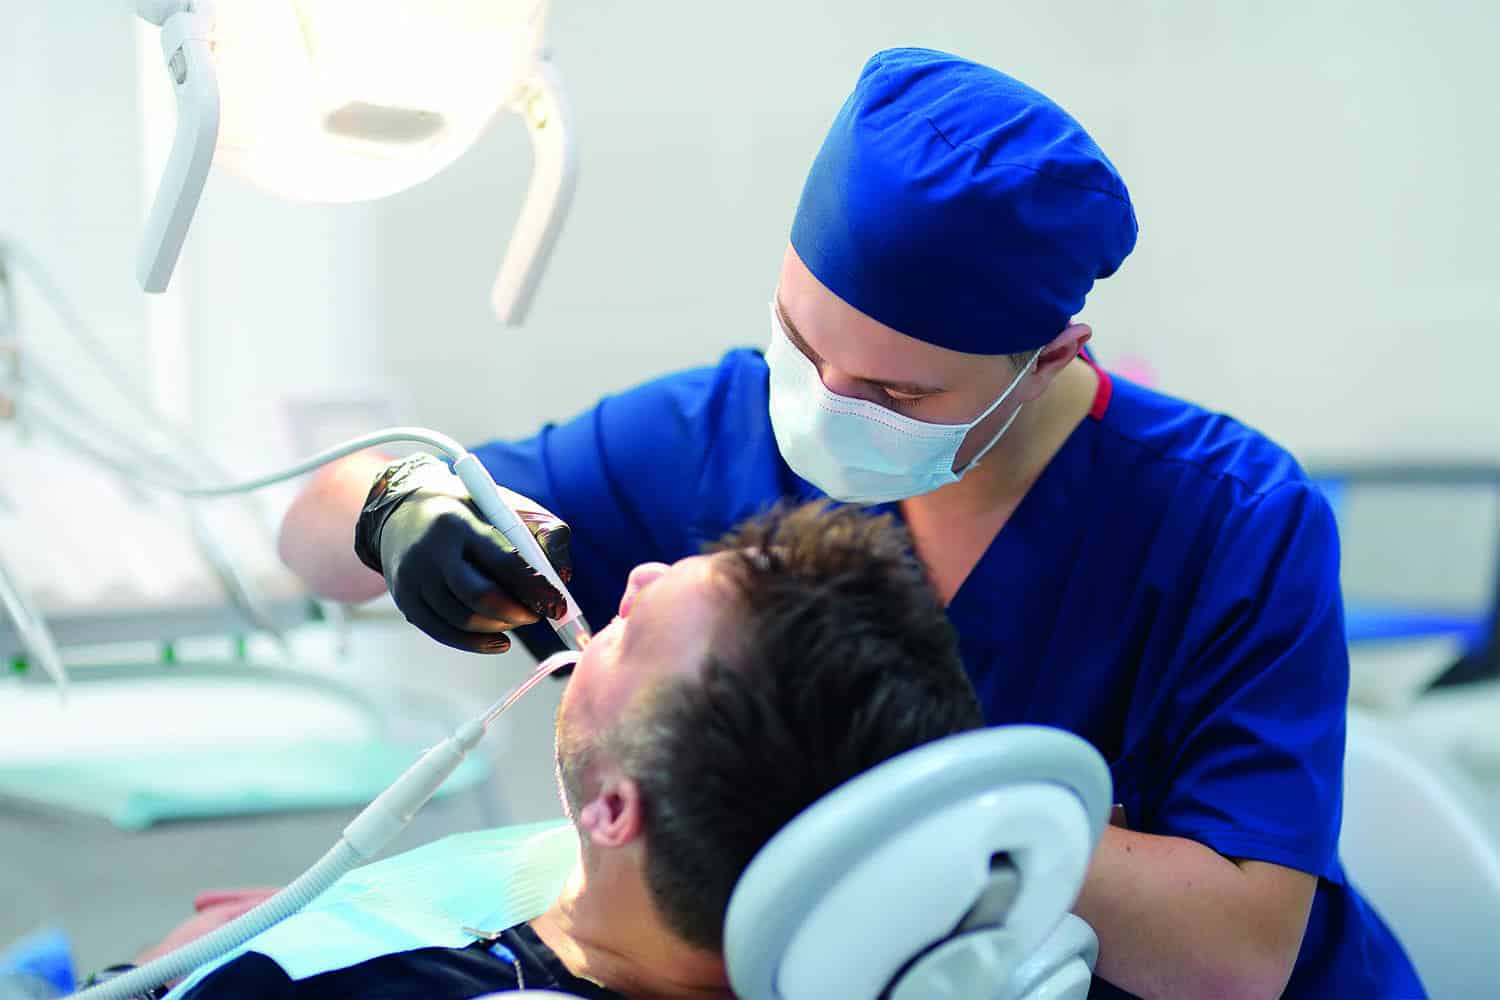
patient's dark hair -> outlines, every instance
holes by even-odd
[[[715,641],[702,675],[662,683],[639,718],[621,728],[612,750],[642,791],[647,842],[646,881],[662,917],[673,931],[694,946],[720,953],[727,906],[738,879],[757,851],[797,814],[840,784],[909,748],[983,724],[981,710],[961,665],[955,635],[903,528],[891,517],[814,504],[797,508],[778,508],[728,534],[709,550],[726,552],[739,607]]]

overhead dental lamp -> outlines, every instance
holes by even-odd
[[[479,138],[501,110],[520,114],[530,133],[534,165],[525,201],[492,292],[492,303],[503,323],[522,322],[573,195],[577,159],[561,83],[544,47],[549,0],[137,0],[139,16],[161,27],[162,52],[177,101],[177,133],[145,227],[136,272],[145,292],[166,289],[213,163],[278,196],[311,201],[342,202],[378,199],[426,180],[455,160]]]

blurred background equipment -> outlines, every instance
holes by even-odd
[[[303,634],[295,651],[287,630],[324,619],[347,623],[347,612],[317,605],[276,558],[272,532],[255,498],[186,499],[141,485],[162,477],[192,483],[229,477],[184,430],[168,421],[128,379],[106,341],[94,334],[41,265],[13,243],[0,241],[0,286],[13,296],[20,287],[36,291],[47,310],[33,314],[8,301],[0,334],[7,349],[0,390],[10,404],[0,430],[0,543],[0,647],[7,676],[0,681],[0,839],[19,837],[32,863],[4,873],[6,908],[0,941],[27,931],[41,915],[85,907],[112,870],[170,868],[169,883],[189,873],[202,884],[223,878],[177,852],[170,839],[121,842],[102,835],[97,819],[133,832],[175,822],[261,816],[281,830],[276,857],[302,840],[295,831],[322,831],[321,816],[368,802],[408,767],[419,749],[455,726],[465,705],[438,686],[425,689],[422,674],[362,676],[343,628]],[[491,786],[486,756],[465,760],[439,792],[460,802],[425,814],[411,835],[419,841],[454,829],[495,824],[506,815]],[[113,909],[67,921],[86,956],[104,943]],[[142,901],[154,925],[175,920],[183,897],[170,901],[146,890]],[[91,363],[66,369],[53,365],[58,331]],[[396,642],[361,658],[397,656]],[[306,860],[305,854],[268,876],[274,880]]]
[[[1500,647],[1496,640],[1500,622],[1500,462],[1363,462],[1314,465],[1311,471],[1331,503],[1339,523],[1343,552],[1342,571],[1347,627],[1354,657],[1353,700],[1373,708],[1405,707],[1428,689],[1500,681]]]
[[[166,289],[213,162],[280,197],[326,202],[360,201],[381,198],[426,180],[468,150],[500,111],[514,111],[526,123],[533,147],[533,177],[492,293],[493,305],[504,323],[521,323],[572,196],[576,160],[561,81],[544,47],[548,0],[432,0],[419,4],[394,0],[142,0],[136,6],[142,18],[160,27],[166,77],[176,100],[176,129],[139,249],[137,276],[144,291],[160,293]]]
[[[532,32],[519,59],[544,74],[546,45],[568,54],[570,105],[530,115],[498,115],[427,179],[375,201],[288,201],[285,169],[246,179],[230,85],[240,56],[218,60],[220,170],[203,190],[165,293],[144,297],[131,271],[181,120],[164,32],[126,5],[18,4],[0,47],[0,213],[7,241],[0,287],[0,561],[25,624],[0,640],[27,668],[0,684],[0,742],[0,759],[32,767],[38,732],[87,758],[201,748],[215,732],[271,755],[317,734],[349,746],[430,738],[451,707],[406,701],[410,677],[472,707],[521,676],[523,651],[486,663],[438,648],[380,610],[316,607],[285,579],[267,543],[283,494],[207,506],[136,493],[25,421],[26,398],[121,454],[185,455],[184,444],[120,396],[123,385],[228,470],[260,470],[368,428],[403,422],[443,428],[463,442],[518,435],[573,414],[604,394],[763,340],[764,307],[807,165],[864,59],[884,45],[917,44],[957,51],[1042,86],[1084,123],[1126,178],[1142,224],[1140,244],[1118,278],[1098,286],[1085,311],[1100,362],[1258,426],[1299,456],[1330,493],[1340,525],[1356,704],[1380,724],[1373,741],[1418,756],[1435,787],[1473,790],[1456,798],[1479,842],[1500,840],[1500,680],[1495,679],[1500,427],[1500,283],[1496,283],[1500,63],[1492,58],[1500,5],[1454,0],[1300,5],[911,4],[902,0],[766,1],[750,17],[715,4],[679,4],[657,17],[625,3],[515,7]],[[0,943],[61,924],[82,968],[119,960],[178,919],[204,885],[277,883],[335,835],[349,813],[307,808],[159,822],[131,833],[74,809],[9,799],[0,811]],[[492,748],[505,773],[433,805],[406,844],[482,821],[555,815],[545,684]],[[329,82],[300,90],[314,159],[359,147],[440,145],[399,95],[360,97]],[[531,203],[572,207],[522,332],[501,333],[479,290],[494,282],[499,242]],[[1433,900],[1425,887],[1394,876],[1425,871],[1437,846],[1412,833],[1349,867],[1399,932]],[[64,710],[47,680],[44,634],[76,682]],[[1351,769],[1348,834],[1367,816],[1371,785]],[[357,5],[302,3],[318,32]],[[359,75],[348,49],[328,50],[327,81]],[[289,33],[270,43],[298,53],[302,81],[323,73]],[[583,134],[575,161],[590,179],[570,202],[573,143],[541,141]],[[108,345],[109,362],[68,331],[87,329]],[[230,562],[208,553],[203,536],[221,541]],[[249,7],[218,3],[227,25]],[[196,521],[236,523],[202,533]],[[144,699],[174,708],[149,716]]]
[[[1351,713],[1345,773],[1344,825],[1338,848],[1350,874],[1405,946],[1431,997],[1483,997],[1495,984],[1491,952],[1495,927],[1500,920],[1500,844],[1494,834],[1500,813],[1471,780],[1439,759],[1427,759],[1402,729],[1358,710]]]

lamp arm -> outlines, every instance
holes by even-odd
[[[137,258],[137,279],[145,292],[159,293],[166,289],[203,190],[216,147],[220,112],[219,92],[210,43],[213,20],[211,5],[199,0],[193,3],[158,3],[139,3],[138,10],[145,19],[161,24],[162,51],[177,100],[177,126],[171,151],[146,223]]]
[[[537,286],[554,247],[576,187],[577,153],[573,138],[574,124],[556,68],[545,54],[537,60],[532,74],[524,81],[510,107],[524,118],[531,141],[534,159],[533,170],[523,206],[492,291],[492,305],[502,322],[513,327],[524,321]]]

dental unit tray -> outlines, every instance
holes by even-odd
[[[28,475],[0,481],[0,563],[26,592],[59,648],[119,642],[170,642],[194,636],[233,635],[284,628],[316,619],[317,607],[298,580],[277,560],[266,525],[240,504],[190,504],[174,497],[131,489],[119,476],[54,445],[0,426],[0,468],[25,469]],[[243,610],[221,568],[215,565],[195,536],[195,521],[231,550],[259,597],[260,620],[252,620]],[[12,662],[25,655],[25,646],[10,617],[0,613],[0,657]]]
[[[239,608],[226,602],[194,606],[122,607],[59,613],[44,611],[47,624],[59,645],[65,647],[97,646],[118,643],[161,643],[164,656],[176,641],[188,638],[231,635],[242,636],[259,629],[259,625],[250,622]],[[295,597],[267,602],[264,606],[277,628],[285,629],[317,619],[316,605],[303,594]],[[30,668],[23,643],[9,622],[0,619],[0,657],[18,670]],[[92,667],[71,665],[69,669],[89,671]]]
[[[424,746],[459,722],[461,713],[442,699],[402,690],[399,717],[350,684],[307,670],[220,662],[181,662],[172,665],[102,664],[76,671],[67,704],[59,704],[48,678],[36,671],[0,691],[0,799],[101,818],[122,829],[137,830],[168,821],[356,807],[370,800],[397,778]],[[466,760],[438,792],[439,797],[471,790],[489,778],[490,769],[483,757]]]

